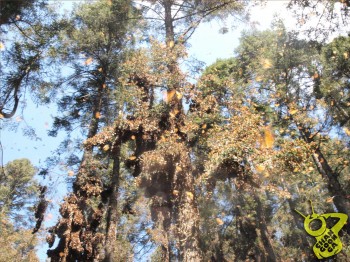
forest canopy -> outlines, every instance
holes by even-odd
[[[0,136],[0,261],[31,261],[114,261],[310,261],[330,257],[331,261],[348,261],[350,257],[350,170],[350,40],[348,23],[350,3],[344,0],[286,1],[298,24],[292,29],[287,27],[284,20],[276,16],[268,29],[258,30],[250,21],[264,18],[251,17],[252,10],[263,1],[227,0],[146,0],[142,1],[120,0],[81,1],[65,13],[47,0],[22,1],[0,0],[0,123],[0,130],[11,131],[11,137]],[[3,164],[4,151],[1,140],[16,140],[18,126],[25,121],[24,135],[37,141],[41,139],[24,115],[30,115],[30,104],[51,109],[52,120],[46,134],[60,144],[43,162],[32,164],[30,155]],[[206,44],[189,42],[199,27],[211,21],[219,21],[225,25],[217,30],[224,34],[229,31],[227,23],[252,25],[240,34],[237,47],[232,46],[232,56],[206,66],[191,55],[189,50]]]

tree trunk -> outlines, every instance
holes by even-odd
[[[112,152],[113,156],[113,167],[111,183],[111,192],[108,204],[107,211],[107,217],[106,221],[107,227],[106,227],[105,250],[105,257],[104,262],[112,262],[116,260],[114,258],[116,242],[117,226],[119,220],[117,207],[118,201],[118,196],[120,169],[120,146],[121,145],[117,144]]]
[[[275,262],[276,260],[276,255],[273,248],[272,244],[270,240],[271,238],[267,228],[265,215],[264,212],[262,204],[259,196],[255,193],[254,194],[254,199],[257,205],[256,214],[257,212],[257,220],[258,226],[256,227],[260,230],[260,235],[265,252],[265,258],[267,254],[267,260],[265,261],[271,262]]]
[[[172,164],[175,168],[175,172],[173,177],[172,186],[173,190],[179,192],[178,197],[175,197],[172,213],[172,221],[176,221],[177,237],[176,241],[179,247],[179,253],[180,261],[187,262],[194,262],[202,260],[202,255],[199,246],[198,235],[199,237],[199,212],[197,206],[198,205],[195,198],[194,179],[192,172],[192,164],[190,160],[188,149],[184,145],[185,141],[182,141],[180,147],[183,147],[183,152],[179,152],[179,158],[174,158]],[[175,43],[174,22],[171,11],[172,7],[174,1],[170,0],[163,1],[166,39],[166,43],[168,47]],[[177,109],[181,114],[170,120],[171,128],[176,135],[177,131],[181,129],[181,116],[183,113],[181,99],[177,99],[171,103],[171,110]],[[175,74],[177,73],[177,62],[173,61],[167,65],[170,73]],[[179,87],[175,84],[174,86],[168,87],[175,90]]]
[[[73,192],[65,200],[61,207],[60,213],[62,217],[55,227],[51,228],[52,234],[57,234],[60,238],[58,246],[54,249],[47,252],[52,261],[67,261],[76,260],[93,261],[94,257],[97,253],[96,246],[91,241],[101,218],[102,211],[94,212],[91,217],[95,216],[94,225],[91,224],[92,220],[85,215],[93,210],[87,205],[87,199],[92,196],[87,193],[85,188],[88,188],[90,182],[88,178],[90,175],[91,170],[87,169],[89,160],[92,156],[93,148],[85,148],[77,175],[76,180],[73,184]],[[102,100],[104,93],[102,85],[98,87],[95,101],[92,108],[92,117],[90,121],[87,138],[91,138],[97,134],[99,123],[99,114],[102,108]],[[61,232],[64,225],[68,229],[63,233]],[[82,244],[85,241],[84,236],[91,242]],[[99,185],[91,184],[92,188]],[[99,178],[96,178],[93,182],[96,183]]]
[[[168,44],[170,43],[168,42],[175,41],[174,29],[173,20],[171,12],[172,4],[173,1],[171,0],[165,0],[164,3],[165,21],[166,40],[166,43]]]
[[[174,161],[177,167],[175,171],[173,182],[173,187],[179,194],[179,198],[175,198],[173,214],[175,216],[177,225],[177,240],[179,247],[179,253],[180,261],[187,262],[194,262],[202,260],[202,254],[199,245],[198,236],[199,238],[199,212],[195,196],[194,183],[194,178],[191,171],[191,161],[185,150],[180,156],[179,161]]]

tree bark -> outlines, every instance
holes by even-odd
[[[115,251],[117,231],[117,226],[119,219],[117,206],[118,202],[118,198],[120,170],[120,146],[121,145],[117,144],[112,152],[113,154],[113,167],[111,183],[111,193],[108,204],[107,211],[107,222],[105,244],[105,257],[104,262],[111,262],[115,261]]]
[[[202,253],[199,246],[199,211],[197,207],[198,205],[195,195],[194,184],[194,178],[191,169],[191,165],[190,158],[185,150],[180,156],[179,159],[174,161],[177,166],[173,181],[173,187],[175,191],[179,192],[179,198],[175,198],[174,205],[173,216],[175,217],[177,232],[177,240],[179,247],[179,253],[180,261],[187,262],[194,262],[202,260]]]
[[[192,262],[201,261],[202,255],[199,246],[199,212],[197,206],[198,205],[195,198],[194,179],[192,172],[192,166],[189,155],[188,149],[184,145],[185,141],[182,141],[183,152],[179,152],[179,157],[174,157],[172,165],[176,167],[172,183],[173,190],[180,192],[177,198],[175,196],[173,208],[171,213],[173,217],[172,221],[176,221],[177,235],[177,242],[179,246],[179,253],[180,261],[187,262]],[[174,22],[171,11],[174,0],[163,0],[166,41],[167,46],[170,47],[170,42],[175,43]],[[181,113],[174,118],[170,119],[171,129],[176,134],[176,130],[181,130],[181,116],[183,113],[181,99],[171,102],[171,110],[176,109]],[[176,74],[177,62],[173,61],[167,65],[171,74]],[[175,85],[168,88],[176,90],[179,87]]]
[[[173,1],[171,0],[166,0],[164,1],[165,23],[166,39],[166,43],[169,44],[169,42],[174,41],[175,41],[174,29],[173,20],[171,12],[172,4],[173,6]]]
[[[86,243],[82,246],[84,235],[91,239],[89,236],[93,236],[98,225],[91,225],[92,220],[88,219],[85,214],[92,210],[88,206],[86,201],[90,196],[84,190],[89,182],[87,178],[89,175],[90,170],[85,170],[88,165],[88,160],[92,157],[93,149],[92,147],[89,148],[85,148],[84,151],[75,182],[73,184],[73,192],[65,200],[61,207],[64,207],[69,213],[69,219],[64,218],[68,216],[61,213],[62,218],[52,230],[53,233],[57,233],[59,235],[60,239],[58,246],[54,249],[47,252],[52,261],[69,261],[73,259],[76,260],[93,261],[94,257],[97,253],[96,248],[92,243]],[[99,119],[98,114],[102,108],[102,99],[104,94],[104,90],[102,86],[99,85],[96,96],[92,109],[92,115],[89,126],[87,138],[92,138],[97,134],[99,125]],[[58,233],[64,224],[67,228],[64,234]],[[96,222],[100,220],[97,214]],[[77,226],[77,222],[74,220],[79,220],[79,225]],[[90,185],[94,187],[96,185]]]
[[[257,205],[256,214],[257,212],[257,218],[258,228],[260,231],[260,236],[263,243],[263,246],[265,250],[265,254],[267,254],[267,260],[265,260],[269,262],[273,262],[277,261],[276,256],[274,249],[270,240],[271,238],[267,228],[265,215],[264,212],[262,204],[259,196],[255,193],[254,194],[254,199]]]

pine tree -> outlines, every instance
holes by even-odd
[[[60,52],[65,61],[69,61],[74,69],[73,75],[68,77],[66,83],[61,88],[66,86],[72,89],[72,94],[64,95],[59,102],[59,108],[63,111],[68,111],[66,115],[56,117],[51,135],[56,135],[58,130],[62,128],[69,132],[76,126],[80,127],[86,139],[94,137],[103,126],[111,122],[116,117],[116,113],[123,104],[123,98],[118,96],[118,79],[121,61],[126,52],[124,47],[128,42],[127,38],[129,22],[128,18],[131,13],[131,6],[129,1],[114,1],[110,2],[101,1],[91,4],[84,4],[80,6],[80,10],[76,9],[75,16],[71,22],[69,27],[64,30],[67,34],[67,39],[62,39],[62,48]],[[58,224],[50,230],[49,242],[51,247],[56,233],[60,239],[60,244],[54,249],[47,252],[54,261],[59,261],[76,258],[88,261],[101,257],[100,243],[105,242],[105,259],[112,262],[116,243],[116,228],[118,220],[117,203],[119,182],[119,164],[118,149],[113,149],[114,154],[107,159],[105,155],[95,156],[93,147],[85,147],[81,161],[73,164],[79,164],[76,179],[73,184],[73,191],[65,200],[61,208],[61,218]],[[107,213],[105,235],[99,228],[105,209]],[[107,164],[111,161],[113,167],[111,171],[102,166]],[[102,199],[101,194],[103,192],[106,199]],[[108,147],[103,149],[108,152]],[[83,130],[87,124],[87,130]],[[85,56],[82,61],[81,56]]]
[[[32,211],[37,200],[38,191],[39,187],[34,178],[36,171],[35,169],[28,159],[18,159],[7,163],[4,167],[1,167],[0,186],[0,247],[1,251],[0,260],[23,261],[23,260],[34,261],[39,261],[35,253],[35,247],[38,241],[36,236],[32,235],[30,228],[34,226],[30,221],[34,221]]]

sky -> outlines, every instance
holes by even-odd
[[[46,158],[54,153],[52,153],[63,139],[65,133],[61,132],[59,136],[54,138],[47,135],[47,131],[51,128],[53,120],[53,116],[57,114],[56,107],[52,105],[40,106],[35,105],[27,94],[26,98],[22,97],[22,106],[25,101],[26,105],[23,111],[23,115],[17,114],[12,121],[19,124],[18,131],[3,129],[0,132],[3,149],[3,163],[5,164],[9,161],[20,158],[28,158],[36,166],[42,165]],[[252,19],[250,24],[243,24],[231,19],[225,23],[221,22],[212,22],[201,25],[193,35],[190,41],[189,55],[204,62],[209,65],[221,58],[228,58],[233,56],[233,53],[239,42],[240,32],[244,29],[249,29],[252,23],[256,28],[262,30],[269,27],[274,14],[278,13],[281,17],[285,18],[287,29],[292,27],[296,24],[284,6],[289,1],[268,1],[265,6],[257,6],[251,12]],[[34,128],[39,140],[34,140],[24,136],[22,130],[27,125]],[[47,246],[42,246],[38,251],[41,261],[45,261]],[[65,0],[61,10],[69,9],[74,1],[69,1]],[[225,34],[220,34],[219,29],[224,26],[230,30]],[[65,192],[62,184],[51,194],[54,195],[58,191]],[[54,222],[51,215],[46,215],[47,220],[51,220],[50,224]],[[68,171],[57,171],[66,176]],[[60,201],[60,198],[54,201]],[[236,27],[232,28],[233,24]]]

